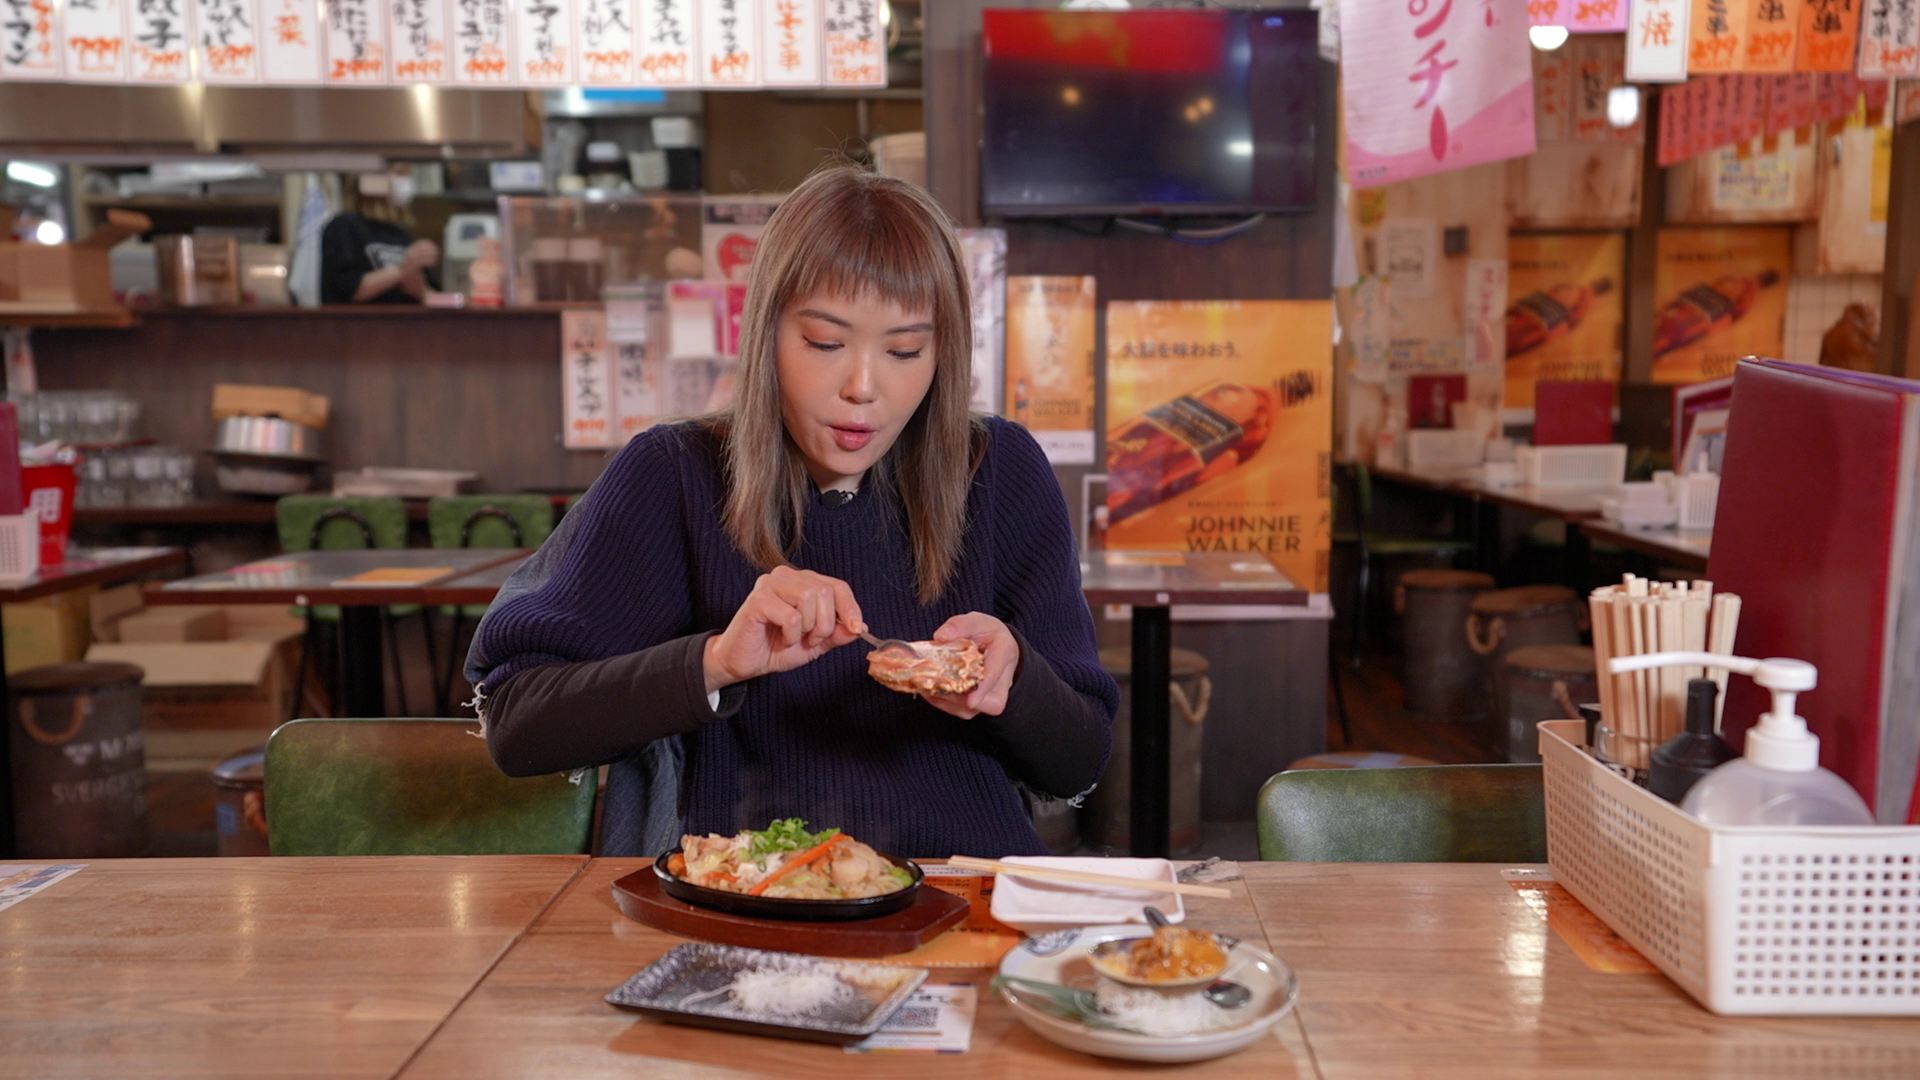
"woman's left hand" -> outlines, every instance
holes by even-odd
[[[1000,716],[1006,706],[1009,692],[1020,661],[1020,647],[1011,630],[1000,619],[978,612],[972,612],[952,617],[933,633],[932,641],[941,643],[970,639],[980,648],[984,658],[985,676],[975,688],[964,694],[928,694],[920,695],[937,709],[963,719],[969,719],[981,714]]]

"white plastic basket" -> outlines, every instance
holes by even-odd
[[[1477,430],[1457,429],[1413,429],[1406,432],[1405,444],[1407,465],[1411,468],[1435,468],[1479,465],[1483,459],[1486,441],[1484,435]]]
[[[19,581],[33,576],[39,568],[40,558],[39,532],[40,524],[37,515],[31,511],[20,515],[0,515],[0,581]]]
[[[1729,828],[1708,826],[1615,773],[1581,749],[1583,721],[1551,721],[1538,724],[1544,772],[1549,863],[1558,882],[1707,1008],[1722,1015],[1920,1015],[1920,827]]]
[[[1625,444],[1516,447],[1516,456],[1525,484],[1540,488],[1602,488],[1619,485],[1624,481],[1627,452]]]
[[[1678,513],[1678,527],[1683,530],[1708,530],[1713,527],[1720,484],[1719,475],[1711,473],[1692,473],[1672,480],[1672,489]]]

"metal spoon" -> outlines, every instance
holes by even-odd
[[[897,639],[879,639],[865,630],[857,631],[858,636],[872,647],[876,651],[885,651],[891,649],[904,649],[911,655],[919,657],[919,650],[911,643]]]
[[[1216,1005],[1224,1009],[1235,1009],[1248,1004],[1253,996],[1250,988],[1222,977],[1216,979],[1201,989],[1201,993]],[[1156,929],[1172,925],[1165,915],[1158,907],[1149,905],[1142,908],[1147,922]]]

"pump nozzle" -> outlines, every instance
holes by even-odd
[[[1720,668],[1749,676],[1756,684],[1772,691],[1773,706],[1747,734],[1746,756],[1761,766],[1786,771],[1805,771],[1818,767],[1818,738],[1808,731],[1804,719],[1795,713],[1797,694],[1815,688],[1818,670],[1808,662],[1787,658],[1756,659],[1693,651],[1675,651],[1614,658],[1608,664],[1610,673],[1621,674],[1670,665],[1698,666]]]

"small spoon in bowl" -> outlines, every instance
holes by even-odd
[[[876,651],[903,650],[911,656],[919,657],[919,650],[911,643],[897,639],[879,639],[866,630],[857,631],[858,636]]]

